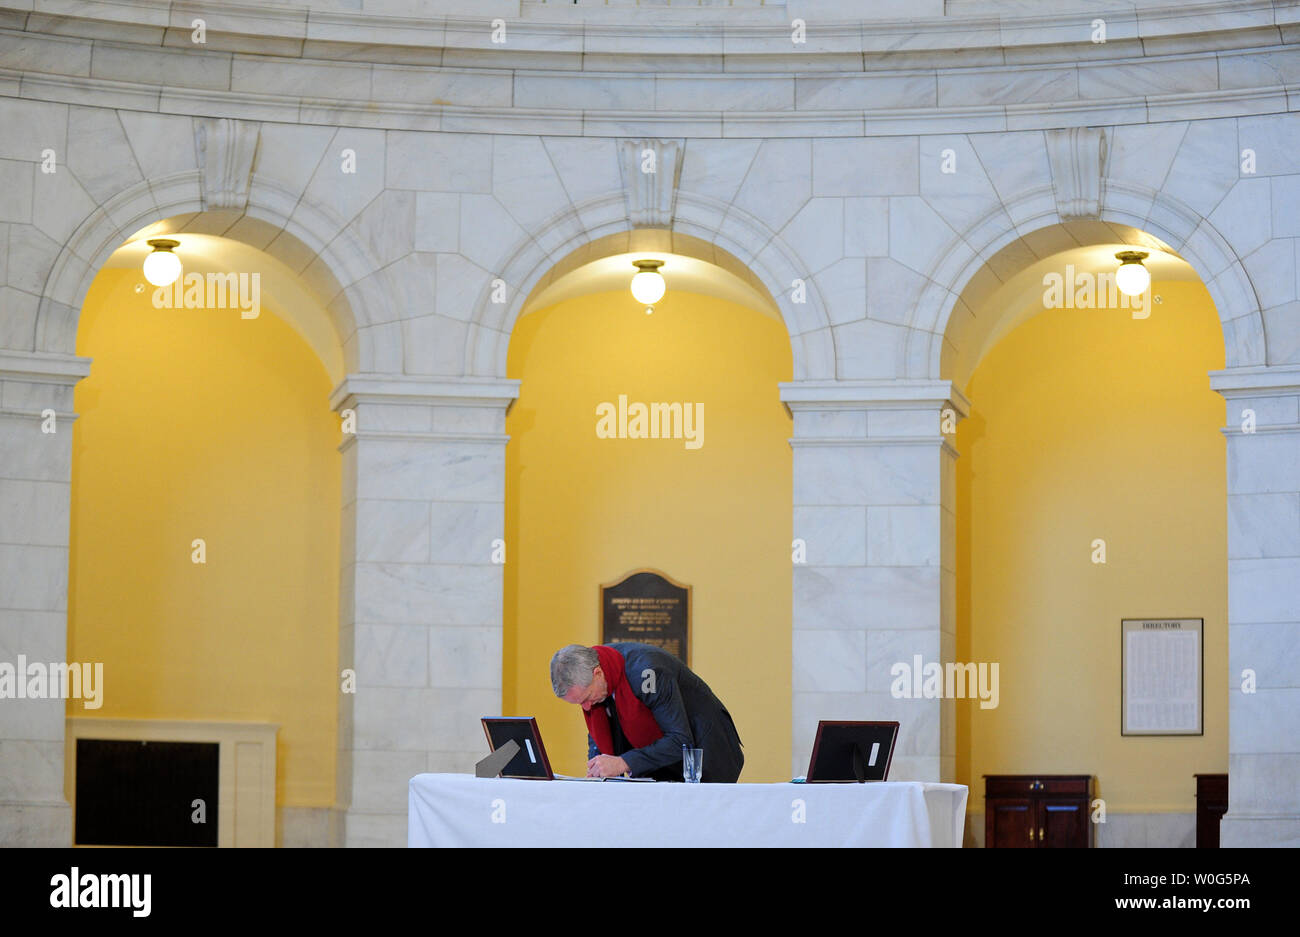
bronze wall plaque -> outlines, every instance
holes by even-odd
[[[689,666],[689,630],[691,587],[677,582],[656,570],[642,569],[628,573],[620,579],[600,586],[602,644],[621,642],[637,642],[660,647],[676,656]]]

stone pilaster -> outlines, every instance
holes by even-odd
[[[502,564],[494,542],[504,537],[505,416],[518,391],[518,381],[364,375],[350,375],[334,393],[332,407],[355,414],[355,432],[344,440],[340,607],[340,668],[356,671],[356,692],[341,696],[337,803],[346,811],[346,845],[400,845],[406,842],[407,781],[421,771],[468,772],[485,753],[480,716],[499,713],[502,705]]]
[[[895,698],[890,693],[894,663],[912,666],[917,655],[926,663],[951,660],[955,651],[954,449],[941,432],[942,412],[951,408],[953,423],[968,412],[965,399],[946,381],[805,382],[781,384],[781,397],[793,415],[793,535],[804,543],[806,562],[795,564],[793,575],[793,773],[805,774],[818,719],[898,720],[901,725],[890,778],[951,781],[955,770],[955,726],[951,700]]]
[[[67,604],[70,531],[70,491],[74,385],[89,373],[89,358],[0,350],[0,661],[16,666],[20,655],[29,662],[62,663],[67,657]],[[67,847],[72,842],[72,819],[64,788],[65,708],[64,699],[26,699],[0,698],[0,822],[0,844]],[[105,682],[111,688],[111,674],[105,674]]]
[[[1226,398],[1228,506],[1229,702],[1229,810],[1220,823],[1222,846],[1300,846],[1300,656],[1295,652],[1300,645],[1300,366],[1237,368],[1211,373],[1211,386]],[[1224,691],[1223,676],[1208,675],[1207,694]]]

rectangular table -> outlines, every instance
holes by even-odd
[[[408,846],[417,847],[591,846],[598,830],[600,846],[961,847],[968,790],[965,785],[901,781],[858,784],[703,784],[482,779],[467,774],[419,774],[409,784]]]

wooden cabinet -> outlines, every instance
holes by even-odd
[[[1228,774],[1196,774],[1196,848],[1220,848],[1220,820],[1228,808]]]
[[[1086,848],[1092,845],[1092,828],[1089,811],[1092,775],[985,775],[985,848]]]

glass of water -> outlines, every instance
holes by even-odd
[[[683,775],[686,783],[701,783],[703,750],[699,748],[690,748],[683,746],[682,750],[683,756]]]

